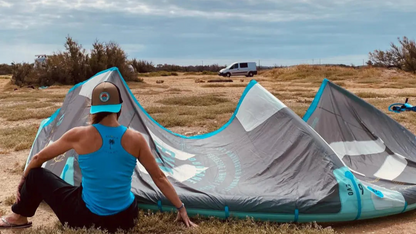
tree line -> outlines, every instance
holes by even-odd
[[[154,64],[148,61],[135,59],[129,60],[124,50],[116,42],[99,42],[97,39],[92,45],[92,49],[89,54],[77,41],[67,35],[64,46],[65,50],[48,56],[46,62],[24,63],[0,64],[0,75],[12,74],[12,83],[20,86],[27,85],[31,85],[48,86],[54,84],[67,84],[72,85],[88,79],[100,71],[113,67],[118,67],[123,76],[126,81],[142,81],[138,76],[139,73],[145,73],[162,71],[171,72],[216,72],[225,67],[217,64],[212,65],[182,66],[170,64]],[[385,51],[377,50],[369,53],[369,58],[367,65],[371,66],[391,68],[395,68],[410,72],[416,73],[416,42],[403,36],[403,39],[398,38],[399,44],[390,43],[391,48]],[[274,67],[263,67],[257,69],[269,69]]]

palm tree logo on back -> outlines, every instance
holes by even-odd
[[[116,144],[115,143],[113,139],[110,139],[109,141],[110,147],[111,150],[112,146],[112,145]]]

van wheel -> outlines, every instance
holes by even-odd
[[[226,77],[231,77],[231,74],[230,73],[226,73]]]
[[[249,77],[253,77],[253,73],[251,72],[249,72],[248,75]]]

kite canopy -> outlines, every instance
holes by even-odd
[[[403,212],[415,208],[416,194],[413,187],[415,171],[412,152],[416,152],[415,136],[381,112],[357,97],[326,80],[303,120],[254,80],[248,84],[230,120],[218,130],[207,134],[188,137],[170,131],[156,122],[136,100],[117,68],[112,68],[102,72],[70,89],[61,108],[42,122],[27,161],[50,143],[55,141],[71,128],[88,125],[91,91],[101,81],[111,81],[120,88],[123,104],[120,123],[143,134],[160,166],[177,191],[181,199],[186,205],[190,215],[198,214],[226,218],[230,216],[243,217],[249,216],[257,219],[283,222],[344,221],[378,217]],[[132,190],[143,209],[170,210],[173,206],[158,189],[142,165],[138,162],[132,178]],[[42,165],[73,185],[80,185],[82,177],[78,163],[78,155],[72,150]]]

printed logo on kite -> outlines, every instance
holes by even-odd
[[[106,92],[102,92],[99,97],[102,102],[106,102],[110,99],[110,95]]]

